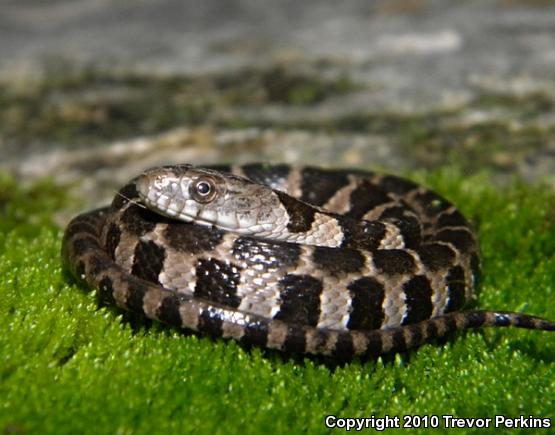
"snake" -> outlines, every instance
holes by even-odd
[[[554,332],[555,322],[522,313],[466,308],[475,303],[480,264],[477,236],[467,220],[451,202],[421,185],[400,177],[360,170],[326,169],[311,166],[293,167],[286,164],[246,164],[196,167],[186,163],[147,169],[120,189],[110,205],[80,214],[67,224],[62,243],[63,262],[74,278],[96,292],[101,303],[115,306],[178,328],[237,341],[243,345],[278,350],[286,354],[319,355],[341,358],[366,357],[405,351],[455,332],[472,328],[509,326]]]

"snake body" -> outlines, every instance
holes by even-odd
[[[463,309],[474,296],[479,265],[477,240],[466,219],[451,203],[433,192],[402,178],[360,171],[326,170],[312,167],[294,168],[287,165],[252,165],[203,168],[181,165],[154,168],[143,173],[121,189],[111,206],[84,213],[71,220],[65,232],[62,249],[66,265],[76,278],[84,280],[105,302],[175,326],[289,353],[321,354],[347,358],[357,355],[370,356],[406,350],[457,330],[489,326],[510,326],[555,331],[555,322],[519,313]]]

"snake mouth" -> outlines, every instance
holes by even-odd
[[[142,203],[150,210],[154,212],[179,221],[190,222],[207,226],[213,226],[225,230],[243,233],[249,231],[244,231],[241,225],[236,212],[232,211],[218,211],[211,207],[206,207],[194,200],[190,199],[179,201],[166,194],[158,194],[155,190],[146,188],[143,186],[138,186],[139,194]]]

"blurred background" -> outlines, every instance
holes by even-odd
[[[2,1],[0,9],[0,170],[28,183],[51,175],[57,183],[67,184],[88,206],[106,202],[117,187],[146,167],[173,162],[203,163],[265,161],[343,167],[376,168],[399,175],[415,169],[429,170],[450,165],[468,174],[487,170],[496,182],[505,183],[515,175],[531,182],[555,179],[555,0],[477,0],[460,2],[431,0],[272,1],[268,0],[138,0]]]

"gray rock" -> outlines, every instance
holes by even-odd
[[[122,181],[147,166],[172,161],[208,162],[265,160],[338,166],[378,167],[393,172],[451,164],[470,172],[486,167],[498,174],[501,181],[516,173],[531,181],[548,178],[554,173],[555,89],[555,5],[551,2],[484,0],[457,2],[415,0],[334,2],[330,1],[207,0],[117,1],[93,0],[34,2],[4,2],[0,12],[0,147],[3,156],[0,167],[26,180],[53,174],[60,182],[81,183],[82,192],[96,191],[90,202],[100,202]]]

